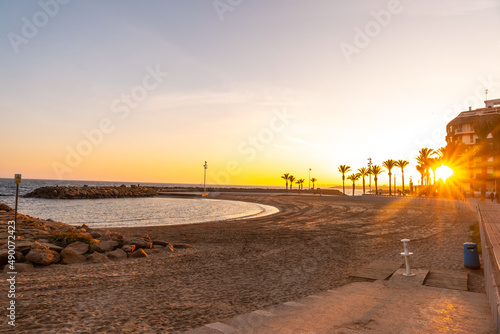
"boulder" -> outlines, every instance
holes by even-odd
[[[6,265],[8,262],[8,250],[0,250],[0,266]]]
[[[97,239],[101,238],[104,235],[100,232],[96,231],[91,231],[90,233],[92,237],[92,238]]]
[[[127,253],[121,249],[116,249],[116,250],[106,253],[107,257],[111,260],[117,260],[126,259],[127,257]]]
[[[61,262],[64,264],[68,264],[85,262],[87,260],[85,256],[70,248],[66,248],[62,250],[60,254],[62,258]]]
[[[15,261],[18,262],[23,262],[25,259],[24,255],[21,252],[17,251],[15,253]]]
[[[36,249],[32,249],[26,256],[26,260],[35,264],[45,265],[49,265],[53,263],[58,263],[60,260],[60,256],[58,252],[49,249],[37,248]]]
[[[136,248],[135,245],[124,245],[121,249],[126,252],[128,253],[132,253],[135,249]]]
[[[100,242],[95,244],[92,246],[93,250],[98,252],[102,253],[115,250],[115,248],[119,246],[119,244],[117,241],[113,240],[108,240],[106,241]]]
[[[93,254],[88,255],[87,259],[93,263],[102,263],[109,262],[110,260],[107,256],[103,254],[98,252],[91,253]]]
[[[157,245],[165,247],[165,246],[169,245],[169,242],[157,240],[153,240],[152,243],[153,241],[153,245]]]
[[[145,240],[138,238],[128,238],[124,240],[124,245],[135,245],[136,248],[143,248],[147,249],[148,248],[152,248],[153,244],[151,241]]]
[[[51,250],[58,252],[61,252],[64,248],[53,244],[51,243],[39,243],[42,245],[46,247]]]
[[[131,256],[129,257],[133,258],[137,258],[148,257],[148,254],[141,248],[140,248],[129,255]]]
[[[86,243],[79,241],[75,242],[74,242],[68,245],[65,249],[73,250],[75,252],[80,255],[83,255],[88,252],[89,248],[89,245]]]
[[[16,250],[19,251],[24,255],[25,255],[31,250],[32,242],[27,240],[17,240],[16,243]]]
[[[25,272],[34,271],[34,267],[33,264],[29,263],[15,263],[15,272],[19,273],[20,272]],[[5,266],[3,271],[6,273],[11,271],[12,270],[8,267],[10,266]]]
[[[47,250],[50,249],[46,246],[37,241],[34,241],[31,245],[31,250],[38,249],[43,249]]]

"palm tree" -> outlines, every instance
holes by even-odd
[[[286,173],[282,175],[281,178],[283,178],[285,180],[286,184],[286,190],[288,190],[288,183],[289,177],[289,173]]]
[[[432,169],[433,175],[433,184],[436,184],[436,169],[442,164],[441,159],[442,158],[436,157],[432,158],[429,158],[429,167],[431,171]]]
[[[363,184],[363,194],[365,194],[365,177],[369,175],[370,175],[370,173],[369,168],[365,167],[362,167],[357,170],[362,178]]]
[[[296,179],[293,175],[289,175],[288,178],[288,179],[290,183],[290,190],[292,190],[292,187],[293,183]]]
[[[315,183],[317,180],[317,179],[313,177],[314,178],[311,178],[312,185],[314,186],[312,188],[314,191]]]
[[[342,174],[343,188],[343,192],[345,195],[345,187],[344,183],[345,179],[345,173],[349,172],[351,170],[351,166],[341,165],[338,168],[339,172],[343,173]]]
[[[355,182],[361,177],[360,173],[354,173],[356,174],[351,174],[346,178],[349,180],[353,182],[353,195],[354,197],[355,189]]]
[[[389,160],[384,161],[382,165],[388,170],[389,180],[389,193],[390,197],[392,195],[391,184],[391,178],[392,174],[391,170],[396,166],[396,161],[391,159],[387,159]]]
[[[303,189],[303,184],[305,181],[305,179],[299,179],[296,181],[296,185],[297,183],[299,187],[299,191]]]
[[[430,180],[430,171],[429,173],[430,165],[430,160],[429,160],[433,154],[435,154],[434,150],[432,149],[427,148],[423,148],[419,151],[419,155],[417,158],[417,162],[424,168],[426,179],[426,184],[429,184]]]
[[[400,168],[402,173],[402,188],[403,196],[405,192],[404,185],[404,169],[407,165],[408,167],[409,162],[401,159],[396,161],[396,166]]]
[[[381,167],[377,165],[372,165],[371,168],[371,175],[375,176],[374,177],[374,181],[376,190],[376,194],[378,194],[378,188],[377,183],[378,179],[378,175],[382,173],[383,171]]]
[[[419,164],[420,165],[416,165],[416,168],[419,173],[420,173],[421,177],[421,183],[422,187],[424,183],[425,172],[425,168],[424,166]]]

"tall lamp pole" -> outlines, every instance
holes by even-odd
[[[372,158],[368,158],[368,169],[371,170],[372,162]],[[369,175],[369,191],[371,195],[371,172]]]
[[[204,192],[206,192],[206,171],[208,167],[207,162],[206,160],[204,166],[203,164],[204,170]]]
[[[311,168],[309,168],[309,193],[311,189],[310,186],[311,177],[310,176],[311,172]]]

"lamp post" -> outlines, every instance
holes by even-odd
[[[372,158],[368,158],[368,168],[370,172],[371,170],[372,162]],[[369,175],[369,191],[371,195],[371,172]]]
[[[309,193],[311,189],[310,186],[311,177],[310,176],[311,172],[311,168],[309,168]]]
[[[206,171],[208,167],[207,162],[206,160],[204,166],[203,164],[204,170],[204,194],[206,191]]]

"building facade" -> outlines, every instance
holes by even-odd
[[[500,164],[500,99],[485,100],[485,107],[462,112],[447,125],[447,133],[446,137],[448,158],[455,172],[455,176],[460,182],[461,190],[473,196],[479,194],[483,196],[497,190],[497,179],[499,178]]]

